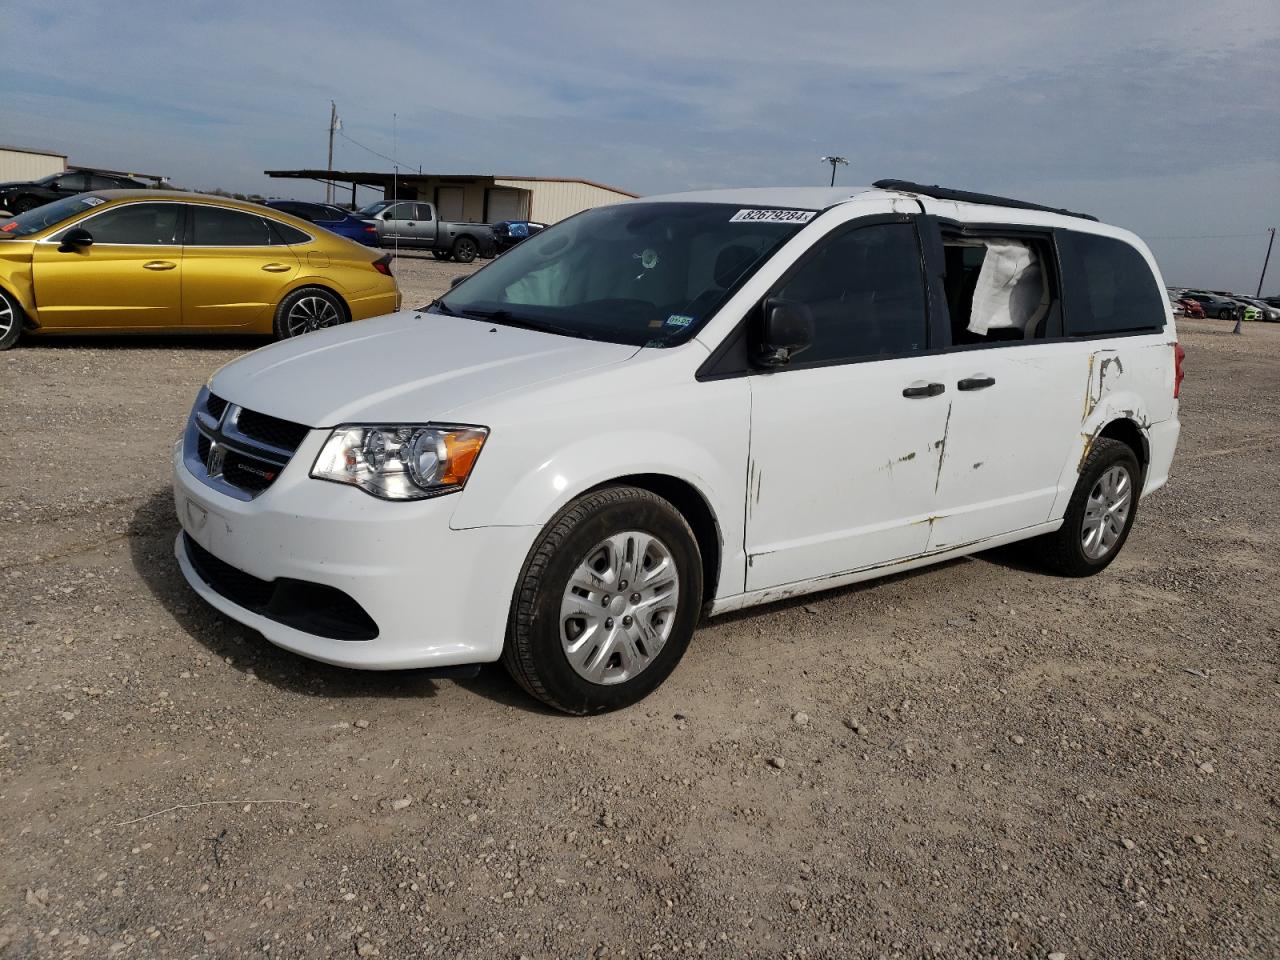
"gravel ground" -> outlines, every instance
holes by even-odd
[[[173,562],[168,455],[199,383],[253,341],[141,339],[42,341],[0,356],[0,956],[9,957],[986,957],[1262,958],[1280,956],[1279,602],[1280,328],[1252,326],[1238,339],[1227,324],[1185,321],[1184,434],[1170,487],[1144,504],[1125,552],[1105,574],[1082,582],[1042,576],[1010,549],[709,622],[698,633],[682,666],[652,698],[623,713],[578,720],[543,711],[495,667],[464,683],[345,671],[291,656],[211,611],[186,588]],[[430,298],[465,268],[405,257],[397,267],[410,307]]]

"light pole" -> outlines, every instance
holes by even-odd
[[[848,165],[848,159],[841,156],[836,156],[824,156],[820,158],[821,162],[830,163],[832,169],[830,185],[834,186],[837,165]]]

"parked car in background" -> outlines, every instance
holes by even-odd
[[[1237,297],[1236,299],[1245,306],[1255,309],[1258,313],[1256,319],[1271,322],[1280,322],[1280,306],[1271,304],[1261,299],[1250,297]]]
[[[1267,297],[1262,300],[1267,304],[1276,307],[1280,307],[1280,297]]]
[[[1206,316],[1224,320],[1232,319],[1235,315],[1237,304],[1232,300],[1216,294],[1200,291],[1186,291],[1183,299],[1190,299],[1200,304]]]
[[[496,222],[492,226],[498,253],[503,252],[517,245],[524,240],[542,231],[547,225],[543,223],[530,221],[509,221]]]
[[[1181,305],[1186,316],[1190,318],[1199,319],[1205,318],[1205,312],[1203,307],[1199,301],[1185,296],[1176,301]]]
[[[12,347],[23,334],[127,332],[273,333],[279,340],[324,327],[395,311],[399,304],[398,289],[390,271],[390,258],[280,211],[269,211],[257,204],[186,192],[121,190],[84,193],[43,205],[0,224],[0,349]]]
[[[38,180],[0,183],[0,208],[16,215],[47,203],[88,191],[124,189],[150,189],[146,183],[127,176],[77,169],[47,176]]]
[[[1099,573],[1120,553],[1145,497],[1165,484],[1178,437],[1183,355],[1151,252],[1134,234],[1073,214],[912,185],[880,189],[750,189],[681,194],[597,207],[555,224],[456,285],[430,306],[254,352],[220,368],[199,392],[172,462],[179,568],[206,602],[280,646],[328,663],[375,670],[441,668],[459,675],[500,659],[528,693],[563,711],[585,715],[636,703],[673,673],[701,618],[936,563],[1022,539],[1048,568],[1068,577]],[[221,473],[213,444],[257,456],[233,431],[247,419],[287,429],[288,447],[247,481]]]
[[[441,221],[437,217],[434,204],[422,201],[396,200],[382,200],[368,205],[359,211],[359,215],[376,223],[380,245],[430,249],[435,257],[440,260],[451,259],[463,263],[472,262],[477,256],[492,257],[497,253],[493,228],[484,224]]]
[[[371,220],[359,216],[334,205],[290,200],[266,200],[265,206],[288,213],[342,236],[367,246],[379,246],[377,225]]]

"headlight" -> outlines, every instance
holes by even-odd
[[[379,498],[394,500],[416,500],[462,490],[489,432],[485,427],[454,425],[360,425],[337,427],[325,443],[312,468],[311,477],[354,485]]]

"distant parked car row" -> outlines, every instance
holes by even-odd
[[[1175,310],[1193,318],[1207,317],[1212,319],[1231,320],[1241,317],[1246,320],[1262,320],[1280,323],[1280,297],[1260,298],[1225,294],[1217,292],[1171,288],[1169,292],[1170,300]]]

